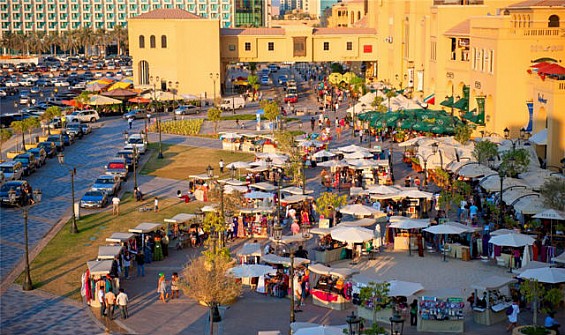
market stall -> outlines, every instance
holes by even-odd
[[[189,246],[190,245],[195,245],[198,232],[197,230],[199,226],[197,222],[201,222],[203,215],[186,213],[180,213],[170,218],[163,220],[171,227],[168,227],[169,234],[172,239],[176,239],[176,248],[181,249]]]
[[[457,296],[458,293],[451,293],[444,292],[435,294],[431,292],[425,292],[425,295],[420,297],[419,302],[419,308],[417,326],[417,331],[421,332],[442,333],[448,332],[453,333],[464,333],[464,303],[463,298]]]
[[[321,264],[314,264],[309,266],[311,274],[310,278],[311,292],[314,305],[325,307],[336,310],[343,310],[347,308],[347,304],[351,299],[351,293],[352,283],[347,281],[353,274],[358,273],[359,270],[347,268],[333,268],[327,267]]]
[[[132,241],[135,241],[135,234],[131,233],[114,232],[110,237],[106,238],[106,242],[110,243],[125,244]]]
[[[258,264],[262,256],[262,248],[260,243],[245,243],[240,250],[235,253],[238,258],[238,264]]]
[[[347,244],[338,241],[332,240],[329,234],[320,238],[320,242],[318,246],[313,249],[314,253],[315,260],[320,263],[327,264],[344,259],[346,254],[344,251]]]
[[[117,259],[120,255],[124,247],[120,246],[99,246],[98,257],[97,255],[97,260],[110,260]]]
[[[506,320],[507,319],[505,311],[512,303],[512,298],[510,294],[509,285],[518,281],[510,277],[492,276],[470,287],[474,290],[475,301],[473,303],[473,319],[476,323],[489,326]],[[500,291],[501,289],[505,289],[504,295]]]
[[[140,223],[139,225],[135,227],[128,230],[131,233],[133,233],[141,235],[141,238],[142,242],[144,248],[145,246],[145,235],[150,233],[154,233],[155,232],[161,228],[162,224],[156,223]]]
[[[103,260],[99,260],[87,261],[87,271],[82,278],[82,290],[84,293],[87,301],[91,307],[100,308],[100,303],[98,297],[98,291],[100,287],[104,288],[106,290],[112,290],[116,293],[120,286],[120,280],[118,274],[118,266],[116,260],[105,259]]]

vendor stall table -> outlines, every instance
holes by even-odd
[[[408,250],[408,246],[409,236],[398,235],[394,237],[394,250]],[[413,234],[410,239],[411,239],[411,249],[414,250],[418,250],[417,238],[418,237]],[[420,245],[425,245],[425,242],[423,236],[422,238],[422,244]]]
[[[446,255],[453,258],[457,258],[465,260],[470,260],[470,249],[468,246],[464,246],[458,243],[446,243],[447,248],[448,246],[448,252],[447,250]]]
[[[479,291],[487,293],[485,301],[486,305],[484,308],[478,307],[473,308],[473,318],[476,323],[489,326],[507,320],[507,317],[505,313],[506,308],[512,304],[511,299],[508,295],[508,299],[498,298],[494,305],[491,305],[491,301],[495,298],[491,296],[491,292],[506,287],[510,284],[514,283],[518,280],[508,277],[496,276],[492,276],[470,287],[475,290],[475,296],[479,298]]]
[[[343,259],[342,254],[345,247],[337,247],[339,248],[323,250],[314,249],[315,260],[320,263],[328,264]]]
[[[438,297],[434,295],[427,295],[421,297],[419,301],[419,311],[417,325],[417,331],[421,332],[442,333],[446,332],[457,333],[464,333],[464,303],[462,298],[456,297]]]
[[[97,258],[99,260],[112,260],[119,256],[123,248],[122,246],[99,246],[99,250]]]
[[[115,232],[117,233],[113,233],[110,237],[106,238],[106,242],[113,243],[124,243],[135,237],[135,234],[131,233],[132,232],[127,233]]]
[[[342,310],[346,309],[349,302],[341,293],[336,291],[331,285],[322,287],[319,285],[318,280],[323,276],[329,277],[330,276],[339,278],[343,280],[358,272],[356,269],[344,268],[330,268],[320,264],[315,264],[308,266],[311,273],[319,275],[320,276],[311,276],[311,281],[316,277],[316,284],[310,286],[312,287],[311,292],[314,305],[325,307],[336,310]]]

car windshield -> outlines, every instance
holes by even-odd
[[[98,197],[102,197],[103,195],[103,193],[99,191],[89,191],[85,193],[85,196]]]
[[[143,140],[140,138],[130,138],[128,142],[131,144],[143,144]]]
[[[73,130],[81,128],[80,127],[80,126],[76,124],[71,124],[67,125],[68,130],[69,129],[73,129]]]
[[[110,184],[110,185],[114,183],[112,179],[100,178],[95,181],[95,184]]]
[[[1,166],[0,169],[1,172],[6,173],[11,173],[13,172],[13,168],[11,167],[5,166]]]
[[[27,157],[17,157],[13,160],[18,161],[19,161],[23,163],[27,163],[29,162],[29,158]]]

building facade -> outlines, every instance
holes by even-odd
[[[367,0],[350,0],[334,4],[331,8],[331,16],[327,18],[328,22],[328,27],[354,27],[359,24],[360,21],[366,17],[367,11]]]
[[[176,8],[185,10],[205,18],[216,19],[220,21],[222,27],[233,27],[235,23],[235,11],[234,0],[101,0],[0,0],[0,15],[1,33],[37,31],[56,32],[79,29],[83,27],[90,27],[94,29],[105,29],[110,30],[119,25],[126,26],[129,18],[160,8]],[[269,3],[262,0],[257,3]]]
[[[266,27],[270,26],[272,0],[235,0],[234,6],[235,8],[235,27]]]

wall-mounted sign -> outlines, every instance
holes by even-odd
[[[474,86],[476,89],[481,89],[481,82],[477,81],[475,81]]]

